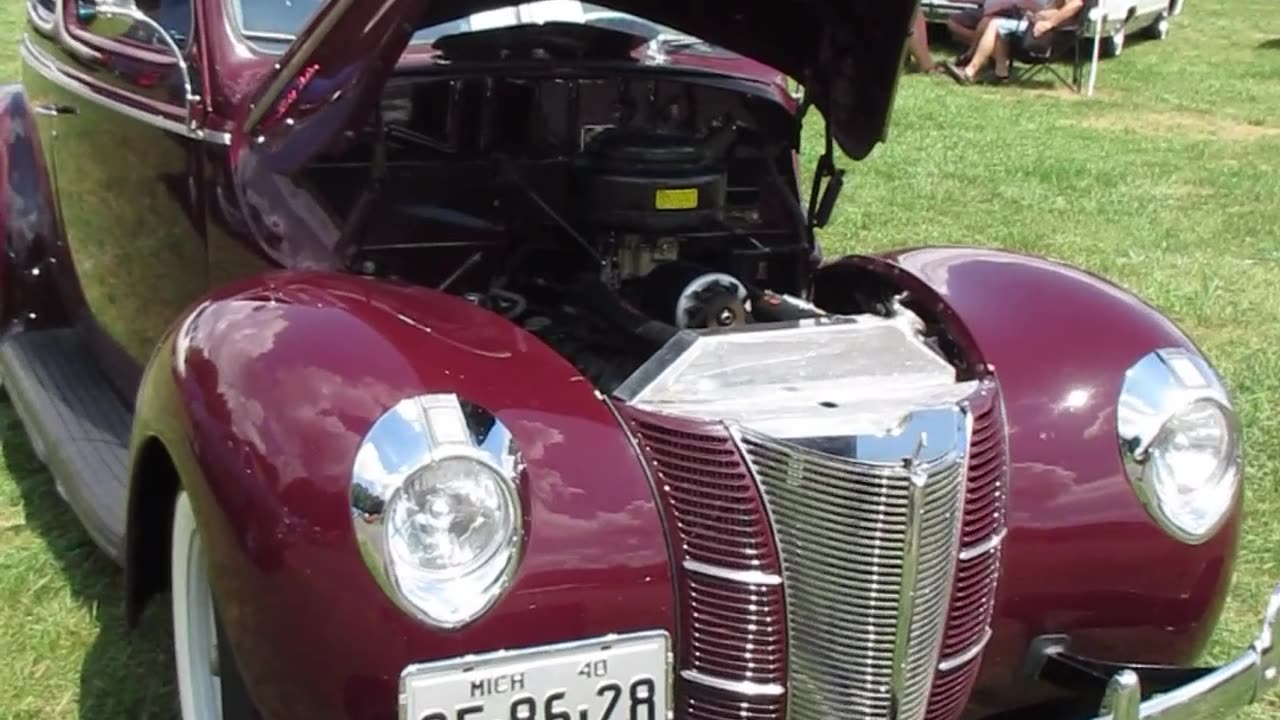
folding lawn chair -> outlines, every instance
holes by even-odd
[[[1011,73],[1015,81],[1027,82],[1046,72],[1077,93],[1091,95],[1096,78],[1101,32],[1104,16],[1097,0],[1087,0],[1073,19],[1055,28],[1047,42],[1028,44],[1026,35],[1019,36],[1013,43],[1011,49]],[[1092,55],[1087,55],[1082,46],[1084,37],[1082,30],[1090,25],[1094,26]],[[1060,57],[1069,57],[1072,62],[1072,72],[1069,80],[1053,62]],[[1085,66],[1087,60],[1089,67],[1087,89],[1085,83]]]

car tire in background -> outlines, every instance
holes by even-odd
[[[1110,58],[1119,57],[1123,52],[1126,41],[1126,29],[1122,24],[1118,29],[1108,36],[1102,38],[1102,44],[1101,51],[1104,57]]]
[[[220,720],[258,717],[248,698],[230,649],[223,639],[209,580],[208,557],[186,492],[180,492],[175,505],[172,527],[171,558],[171,586],[174,654],[181,720]]]
[[[1156,40],[1163,40],[1167,38],[1170,30],[1171,11],[1165,10],[1160,13],[1154,22],[1145,29],[1145,34],[1149,37]]]

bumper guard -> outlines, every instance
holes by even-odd
[[[1092,660],[1070,655],[1059,638],[1038,638],[1031,660],[1038,666],[1036,673],[1041,679],[1065,688],[1093,693],[1095,698],[1101,693],[1101,704],[1094,720],[1223,720],[1233,712],[1258,701],[1280,681],[1280,636],[1280,585],[1271,592],[1260,633],[1251,645],[1229,662],[1215,668],[1187,668],[1145,665],[1126,665]]]
[[[1099,717],[1108,720],[1216,720],[1226,713],[1256,702],[1267,692],[1277,686],[1280,657],[1276,642],[1277,625],[1280,621],[1280,586],[1270,596],[1261,631],[1252,644],[1242,653],[1229,662],[1195,680],[1143,701],[1139,676],[1134,670],[1123,670],[1115,674],[1108,683]]]

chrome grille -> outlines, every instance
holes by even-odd
[[[826,720],[830,718],[920,720],[926,711],[940,648],[953,579],[963,505],[969,424],[964,408],[927,411],[950,423],[954,432],[947,439],[920,437],[919,442],[934,442],[928,461],[872,462],[817,450],[740,429],[735,434],[761,486],[779,546],[787,598],[788,666],[788,717],[792,720]],[[851,455],[865,458],[858,450],[858,439],[875,448],[877,438],[850,438]]]

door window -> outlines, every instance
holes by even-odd
[[[190,42],[194,15],[192,0],[137,0],[134,6],[157,23],[173,40],[179,47],[185,49]],[[121,22],[115,18],[99,18],[98,0],[76,0],[75,23],[86,31],[112,39],[118,39],[122,34],[115,24]],[[164,48],[168,45],[157,33],[156,29],[148,25],[136,24],[122,36],[147,47]]]
[[[79,61],[81,71],[121,92],[184,109],[188,79],[174,50],[175,46],[187,58],[194,54],[187,52],[193,30],[193,0],[137,0],[134,7],[149,19],[145,20],[110,11],[113,6],[93,0],[65,0],[72,10],[67,16],[69,44],[82,46],[87,51],[68,53],[72,60]]]

